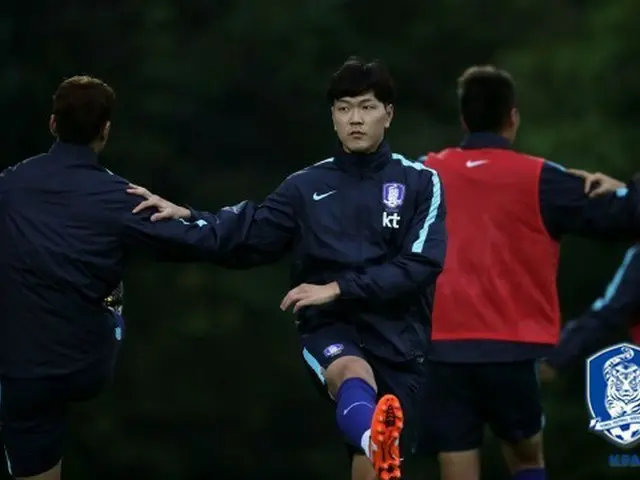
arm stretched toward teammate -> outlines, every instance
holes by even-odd
[[[552,380],[556,374],[574,361],[582,357],[596,346],[606,334],[631,321],[635,320],[634,315],[640,315],[640,257],[639,253],[640,245],[636,244],[627,251],[622,262],[602,296],[596,300],[588,310],[579,317],[568,322],[563,331],[559,344],[541,364],[540,374],[542,380]]]

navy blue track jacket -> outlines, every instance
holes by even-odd
[[[115,320],[112,313],[102,302],[120,283],[127,255],[134,252],[147,253],[159,258],[174,261],[217,260],[246,236],[253,214],[250,203],[224,209],[209,218],[209,222],[149,221],[150,212],[135,215],[130,212],[142,199],[126,193],[127,181],[109,172],[98,164],[97,156],[89,147],[56,143],[48,153],[31,158],[0,173],[0,375],[22,378],[67,374],[101,362],[111,354],[115,344],[114,334]]]
[[[403,360],[424,354],[428,344],[435,281],[442,269],[446,249],[445,208],[442,184],[434,171],[391,152],[384,142],[375,154],[350,154],[340,150],[336,155],[289,176],[256,210],[245,244],[233,253],[236,268],[271,262],[292,251],[291,283],[293,287],[303,283],[324,284],[337,280],[342,294],[333,304],[301,309],[298,325],[302,334],[335,322],[354,324],[363,346],[390,360]],[[207,212],[193,212],[197,218],[207,219]]]
[[[568,322],[563,330],[559,344],[550,354],[546,360],[553,367],[560,370],[592,351],[602,340],[609,333],[624,325],[628,325],[636,329],[640,328],[640,243],[628,249],[620,266],[601,297],[597,299],[587,311],[579,317]]]

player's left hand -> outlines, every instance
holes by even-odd
[[[157,221],[167,219],[190,219],[191,213],[188,209],[179,206],[157,195],[155,195],[143,187],[131,184],[127,190],[127,193],[143,197],[145,199],[131,211],[135,214],[149,208],[154,208],[158,210],[150,217],[151,221]]]
[[[289,307],[293,306],[293,313],[297,313],[302,307],[314,305],[321,305],[329,303],[335,300],[340,294],[340,289],[336,281],[324,285],[302,284],[289,291],[282,301],[280,307],[282,311],[286,311]]]
[[[614,192],[619,189],[626,187],[625,183],[600,172],[592,173],[584,170],[576,169],[567,169],[568,172],[585,179],[585,193],[591,198],[608,193]]]

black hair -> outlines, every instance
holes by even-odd
[[[112,88],[101,80],[87,76],[74,76],[63,81],[57,89],[53,97],[53,113],[56,124],[56,136],[63,142],[75,144],[87,145],[97,139],[106,122],[110,120],[116,97]]]
[[[395,99],[395,89],[393,80],[387,69],[379,60],[375,60],[368,62],[359,57],[351,57],[332,75],[327,92],[327,100],[331,106],[338,100],[345,97],[356,97],[371,92],[375,97],[379,101],[386,105],[392,104]]]
[[[458,93],[460,110],[462,117],[469,132],[475,132],[488,131],[498,133],[505,127],[509,120],[512,109],[515,108],[515,84],[510,74],[491,65],[469,67],[458,79]]]

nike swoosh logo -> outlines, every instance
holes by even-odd
[[[472,161],[470,160],[466,162],[466,167],[468,168],[472,168],[484,164],[488,163],[488,160],[480,160]]]
[[[343,411],[343,415],[345,415],[354,407],[360,405],[365,405],[370,407],[373,408],[373,406],[366,402],[357,402],[351,405]]]
[[[322,194],[318,194],[316,191],[313,195],[313,200],[316,201],[322,200],[322,199],[327,197],[335,193],[336,191],[335,190]]]

